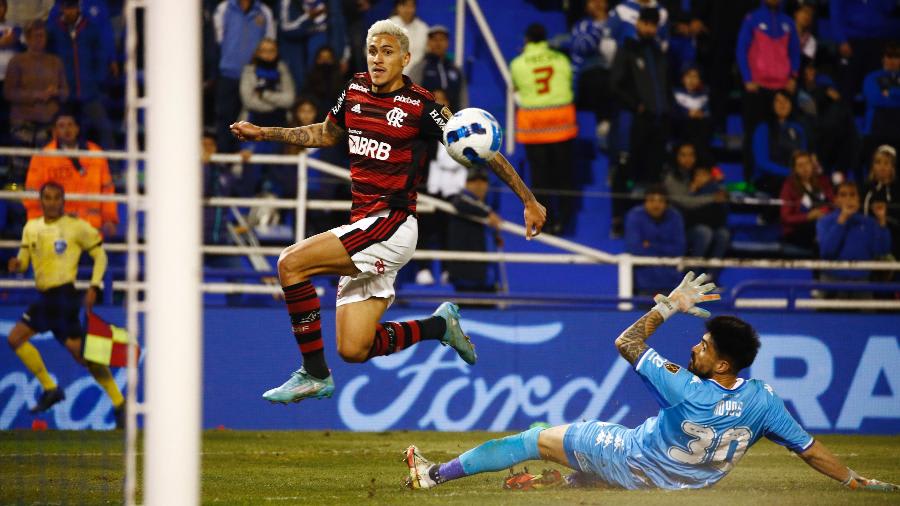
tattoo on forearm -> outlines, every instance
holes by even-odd
[[[273,127],[264,127],[262,130],[263,140],[287,143],[305,147],[309,147],[313,146],[311,137],[308,132],[308,127],[287,128]]]
[[[663,317],[656,311],[650,311],[624,331],[615,341],[616,346],[620,353],[620,355],[633,365],[641,355],[648,347],[645,342],[664,321]]]
[[[530,189],[526,186],[522,179],[504,156],[498,153],[487,163],[491,168],[514,192],[524,203],[536,199]]]
[[[263,140],[288,143],[304,147],[317,147],[332,146],[338,143],[343,136],[344,130],[330,121],[300,127],[292,128],[266,127],[262,129]]]

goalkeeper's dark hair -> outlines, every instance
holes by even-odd
[[[760,341],[757,333],[750,324],[734,316],[717,316],[706,321],[705,325],[718,354],[730,363],[735,374],[752,364],[755,359],[760,346]]]

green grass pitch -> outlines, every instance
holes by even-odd
[[[900,493],[851,492],[807,467],[800,459],[778,446],[763,440],[753,447],[725,479],[713,488],[694,491],[627,491],[600,489],[505,491],[501,487],[505,472],[492,473],[452,482],[431,491],[411,491],[400,486],[406,470],[401,460],[404,447],[415,442],[431,460],[446,460],[497,434],[480,432],[456,433],[417,432],[360,433],[311,431],[305,432],[208,431],[203,434],[202,497],[203,504],[301,504],[305,506],[343,504],[489,505],[502,504],[531,505],[563,504],[586,505],[640,505],[707,504],[770,506],[790,504],[900,504]],[[0,431],[0,504],[121,504],[123,434],[119,432],[60,432]],[[900,481],[900,437],[826,435],[819,438],[850,466],[863,474],[896,483]],[[550,466],[534,461],[528,466],[535,472]]]

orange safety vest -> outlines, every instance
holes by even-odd
[[[516,115],[516,141],[525,144],[536,144],[560,142],[577,137],[578,129],[576,118],[576,110],[574,104],[566,104],[566,105],[535,108],[518,107]]]
[[[68,157],[51,157],[35,155],[30,162],[25,185],[26,189],[38,191],[46,183],[52,181],[61,184],[66,194],[114,194],[114,187],[111,178],[107,160],[103,158],[78,158],[83,171],[79,171]],[[119,222],[116,202],[77,201],[66,198],[65,205],[66,214],[77,216],[99,229],[104,222]],[[26,199],[22,202],[26,208],[28,219],[42,216],[40,202],[35,199]],[[42,151],[57,151],[57,142],[53,139]],[[91,151],[103,151],[98,145],[88,142],[87,149]]]

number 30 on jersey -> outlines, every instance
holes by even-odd
[[[717,436],[715,428],[700,425],[690,421],[684,421],[681,427],[685,434],[693,438],[688,444],[686,450],[675,446],[670,447],[667,453],[673,459],[679,462],[692,465],[705,464],[710,464],[717,467],[724,472],[729,471],[740,459],[746,451],[753,434],[747,427],[738,427],[730,428]]]

